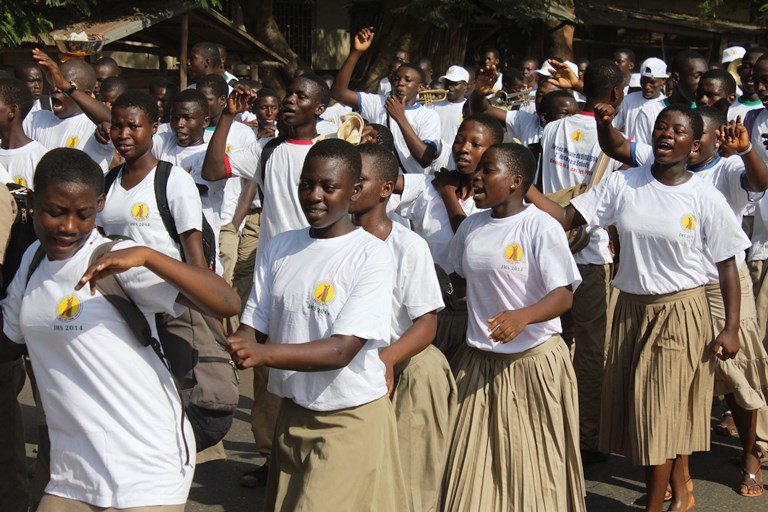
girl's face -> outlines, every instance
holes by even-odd
[[[695,166],[703,163],[713,158],[717,155],[720,145],[720,144],[714,132],[719,128],[714,122],[705,117],[704,131],[699,144],[698,150],[692,151],[689,159],[689,163]]]
[[[501,205],[509,199],[513,190],[520,186],[521,177],[517,175],[511,175],[510,170],[505,168],[504,162],[499,157],[499,150],[492,148],[484,153],[478,165],[473,183],[474,201],[478,208],[488,209]]]
[[[687,161],[692,151],[698,151],[700,141],[694,139],[691,125],[688,117],[679,112],[669,111],[658,115],[652,134],[653,150],[655,160],[662,164],[673,164]]]
[[[110,130],[110,138],[119,154],[128,161],[133,161],[152,150],[152,138],[157,129],[157,121],[150,120],[144,111],[137,107],[117,107],[112,110],[112,118]]]
[[[492,135],[490,129],[481,123],[469,121],[461,124],[452,146],[452,151],[457,170],[461,174],[470,174],[474,173],[482,156],[493,143]]]

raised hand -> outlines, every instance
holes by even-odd
[[[595,116],[596,123],[600,126],[607,126],[611,124],[617,113],[616,109],[612,105],[605,103],[596,103],[593,108]]]
[[[108,276],[121,273],[131,268],[141,267],[145,265],[149,248],[138,246],[109,252],[101,257],[88,268],[75,287],[75,290],[81,290],[86,284],[90,284],[90,291],[91,295],[95,295],[96,285],[96,281]]]
[[[740,153],[746,151],[750,146],[750,136],[748,131],[742,123],[741,116],[737,116],[737,119],[721,126],[715,133],[722,146],[735,153]]]
[[[483,95],[486,96],[495,92],[494,88],[493,88],[498,79],[498,71],[494,65],[489,68],[481,68],[476,75],[475,86],[474,90]]]
[[[69,82],[64,78],[60,71],[58,64],[45,53],[41,50],[36,48],[32,50],[33,57],[41,68],[46,77],[47,80],[52,88],[64,91],[68,89],[70,86]]]
[[[551,59],[546,62],[556,71],[548,80],[548,82],[562,89],[578,89],[579,87],[580,81],[578,77],[568,65],[562,62]]]
[[[365,27],[358,32],[355,36],[353,42],[353,50],[359,52],[363,52],[367,51],[370,47],[373,40],[374,34],[373,27]]]
[[[224,114],[235,115],[246,111],[257,98],[257,93],[251,88],[243,84],[237,84],[228,98]]]

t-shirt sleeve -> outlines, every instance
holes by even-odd
[[[382,118],[386,117],[386,113],[382,99],[383,97],[377,94],[358,92],[358,105],[355,111],[359,113],[366,120],[370,122],[379,122]]]
[[[650,118],[647,111],[641,110],[638,114],[636,124],[636,130],[634,134],[634,139],[638,142],[650,145],[652,136],[653,122]]]
[[[420,238],[416,238],[413,242],[401,256],[398,285],[402,291],[402,302],[412,320],[432,311],[443,309],[444,305],[442,298],[442,294],[435,270],[434,264],[426,242]]]
[[[702,224],[703,238],[708,248],[713,262],[718,263],[730,258],[751,247],[751,242],[746,236],[724,197],[707,184],[711,189],[706,195],[702,194],[703,205],[702,212],[703,220]]]
[[[604,227],[609,226],[615,223],[616,204],[621,182],[625,179],[625,173],[616,171],[587,192],[574,198],[570,203],[583,217],[590,226]]]
[[[179,290],[156,274],[143,266],[131,268],[115,276],[128,296],[132,299],[145,315],[153,315],[157,313],[166,313],[176,317],[183,313],[185,306],[178,304],[176,300],[179,294]],[[118,242],[113,248],[113,251],[140,246],[132,241]]]
[[[652,146],[644,142],[632,141],[630,148],[632,160],[635,167],[638,167],[648,165],[652,163],[654,159],[652,148]]]
[[[428,186],[432,186],[429,175],[411,173],[402,175],[404,183],[402,192],[400,196],[400,202],[395,210],[395,212],[404,217],[408,215],[411,207],[421,194],[425,192]]]
[[[241,323],[249,326],[260,332],[267,334],[269,333],[269,325],[271,306],[271,282],[273,273],[272,270],[273,263],[271,253],[269,249],[271,243],[262,248],[264,251],[261,257],[256,258],[257,264],[254,273],[254,282],[248,299],[241,315]]]
[[[174,168],[171,173],[169,179],[167,193],[169,209],[176,225],[177,231],[179,234],[192,230],[202,231],[202,205],[199,193],[193,177],[182,169],[178,168]]]
[[[19,316],[23,298],[26,288],[28,274],[31,261],[35,253],[40,246],[39,242],[35,242],[26,250],[23,256],[18,270],[13,280],[6,290],[7,296],[0,303],[0,307],[2,307],[3,321],[3,332],[10,341],[20,344],[25,343],[21,329]]]
[[[356,281],[347,299],[335,320],[331,329],[331,335],[343,335],[354,336],[366,340],[372,340],[389,341],[390,334],[392,299],[392,292],[394,284],[394,261],[390,250],[382,242],[377,248],[371,249],[359,271]]]
[[[257,141],[253,141],[244,147],[230,151],[225,157],[225,165],[227,168],[227,177],[237,177],[251,179],[255,179],[261,188],[263,185],[260,167],[261,163],[261,156],[263,145]]]
[[[565,233],[561,226],[550,219],[546,220],[536,234],[536,242],[534,246],[534,257],[537,265],[541,272],[543,283],[548,294],[556,288],[571,285],[574,292],[581,282],[581,278],[578,268],[570,251]]]
[[[459,228],[452,239],[449,252],[449,262],[454,268],[455,273],[464,279],[466,276],[463,267],[463,257],[465,250],[465,243],[472,217],[471,215],[470,217],[460,224]]]
[[[442,147],[441,138],[441,125],[439,115],[433,110],[427,109],[422,119],[417,128],[417,134],[422,141],[435,147],[436,152],[435,157],[440,152]]]

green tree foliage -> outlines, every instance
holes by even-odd
[[[24,39],[35,38],[39,35],[49,33],[54,27],[52,20],[65,13],[69,14],[74,12],[84,17],[90,15],[92,6],[96,5],[96,0],[0,0],[0,47],[6,48],[18,46]]]
[[[706,14],[714,17],[730,8],[737,7],[745,7],[750,9],[752,15],[753,21],[764,21],[768,20],[768,3],[763,0],[705,0],[701,2],[700,6]]]

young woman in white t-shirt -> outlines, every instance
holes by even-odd
[[[626,454],[635,464],[646,466],[647,512],[661,511],[668,482],[672,484],[673,510],[688,510],[695,502],[686,484],[684,455],[709,449],[709,421],[715,364],[714,357],[731,360],[739,350],[739,320],[740,294],[739,279],[734,257],[750,245],[721,193],[685,168],[692,151],[698,149],[704,126],[700,115],[686,106],[667,107],[658,117],[653,132],[654,164],[614,174],[564,208],[531,190],[526,198],[552,215],[566,230],[584,224],[617,227],[622,251],[621,265],[613,283],[620,291],[615,312],[603,394],[600,437],[600,451]],[[714,337],[704,286],[708,281],[707,260],[716,263],[726,316],[723,331]]]
[[[211,272],[188,265],[131,241],[122,242],[90,266],[91,253],[107,241],[95,228],[96,215],[104,203],[102,170],[83,151],[61,147],[47,153],[39,162],[29,200],[34,212],[34,226],[39,242],[29,248],[3,302],[3,335],[0,341],[0,361],[15,360],[27,349],[35,372],[51,438],[51,475],[38,511],[86,510],[160,507],[171,512],[183,512],[194,469],[195,443],[191,428],[182,416],[182,403],[169,372],[154,350],[138,339],[120,312],[95,287],[96,280],[114,273],[122,288],[148,318],[159,312],[179,314],[181,304],[221,318],[239,311],[239,297],[224,281]],[[29,268],[39,248],[45,253],[37,268]],[[154,322],[149,323],[155,337]]]
[[[483,210],[467,218],[459,227],[451,247],[451,260],[459,277],[466,279],[469,320],[466,342],[456,364],[459,410],[448,458],[443,498],[444,512],[492,512],[553,510],[585,511],[585,489],[579,450],[577,383],[567,347],[561,336],[560,316],[572,306],[573,290],[582,282],[565,236],[555,221],[534,206],[525,204],[523,199],[534,178],[536,163],[531,151],[518,144],[496,144],[483,153],[474,182],[474,201]]]

